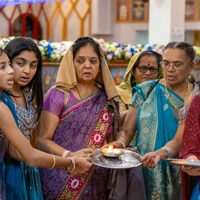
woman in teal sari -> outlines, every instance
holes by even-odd
[[[116,137],[116,141],[112,143],[115,147],[124,147],[128,145],[137,130],[137,136],[134,145],[142,156],[148,152],[156,151],[164,146],[169,141],[173,139],[178,127],[178,121],[174,115],[174,111],[177,107],[181,106],[188,97],[191,92],[192,86],[187,79],[193,67],[194,63],[195,52],[192,46],[183,42],[180,43],[172,42],[166,46],[163,57],[162,65],[165,78],[159,81],[152,80],[154,81],[145,82],[133,88],[133,96],[130,105],[123,127]],[[179,167],[173,166],[174,167],[169,166],[167,162],[162,162],[154,169],[143,168],[143,172],[147,199],[166,200],[177,200],[181,198],[181,184]],[[164,147],[164,148],[170,155],[170,150]],[[150,62],[148,66],[152,66]]]

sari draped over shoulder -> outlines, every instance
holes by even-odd
[[[127,69],[122,82],[121,82],[119,86],[116,86],[117,90],[119,94],[119,99],[122,103],[122,105],[126,107],[127,110],[128,108],[132,98],[132,88],[136,83],[135,77],[132,81],[132,77],[134,77],[135,65],[138,59],[142,52],[137,52],[139,53],[134,54],[129,62]],[[161,62],[162,60],[162,55],[154,51],[150,50],[146,50],[145,53],[150,53],[157,57],[158,61]]]
[[[4,158],[6,147],[6,141],[7,141],[6,137],[0,128],[0,200],[5,200],[9,198],[6,198],[6,185],[5,168],[5,163]],[[12,102],[6,93],[3,92],[1,96],[1,102],[2,100],[4,104],[7,105],[13,115],[14,118],[17,124],[18,124],[14,106]],[[19,177],[18,182],[19,180],[19,184],[18,186],[20,187],[21,180]],[[14,178],[16,181],[18,177],[15,176]],[[11,193],[13,192],[11,191],[10,191]]]
[[[119,94],[119,100],[121,100],[125,107],[126,105],[127,109],[132,98],[132,94],[131,77],[133,72],[133,68],[138,58],[141,53],[140,51],[139,53],[138,53],[133,56],[132,57],[129,63],[125,74],[123,80],[119,86],[116,86],[117,90]]]
[[[200,160],[200,95],[196,95],[191,102],[190,105],[186,118],[185,123],[185,127],[180,151],[179,156],[181,159],[185,159],[190,156],[194,155],[195,156]],[[182,171],[181,172],[182,189],[183,193],[183,200],[189,200],[192,195],[192,198],[190,199],[195,200],[199,198],[200,196],[199,188],[199,184],[197,182],[197,185],[194,190],[196,194],[192,194],[192,191],[194,187],[192,179],[192,177]],[[198,177],[198,181],[200,184],[200,177]]]
[[[6,192],[6,198],[14,200],[42,200],[43,198],[41,186],[39,173],[37,167],[31,167],[27,164],[11,158],[6,156],[4,159],[6,164],[5,165]],[[30,89],[24,87],[23,91],[25,96],[27,109],[23,108],[11,99],[10,97],[6,96],[6,100],[9,102],[12,107],[12,113],[16,121],[17,126],[23,134],[27,139],[31,139],[31,134],[30,134],[35,127],[37,123],[37,115],[31,101],[31,94]]]
[[[119,129],[120,124],[118,104],[113,100],[108,100],[105,90],[102,87],[99,92],[85,98],[70,105],[65,107],[60,115],[60,121],[52,140],[57,144],[62,147],[73,152],[77,151],[83,148],[100,148],[103,144],[108,133],[109,128],[113,126],[113,134],[115,134]],[[108,192],[107,189],[107,185],[109,173],[108,169],[93,166],[90,171],[76,177],[71,176],[69,173],[62,169],[49,169],[41,168],[39,169],[43,190],[44,199],[70,200],[74,199],[89,200],[103,200],[107,199]],[[48,99],[51,94],[51,90],[46,95],[45,99]],[[53,102],[52,98],[47,103],[44,99],[44,105]],[[55,95],[53,98],[59,98],[59,95]],[[52,108],[53,104],[48,106]],[[52,90],[56,90],[54,87]],[[111,125],[113,121],[114,125]]]
[[[148,81],[134,87],[133,90],[133,97],[130,104],[131,105],[138,109],[137,128],[137,133],[136,140],[133,146],[137,146],[138,151],[140,152],[142,156],[147,153],[155,151],[161,148],[175,136],[178,126],[178,121],[175,117],[173,112],[175,108],[171,103],[167,97],[166,91],[166,87],[162,84],[158,83],[148,97],[147,96],[148,91],[151,89],[156,82],[155,80],[151,81]],[[178,166],[171,166],[166,162],[160,162],[155,169],[143,168],[143,173],[145,185],[147,199],[152,200],[152,199],[161,200],[178,200],[181,193],[180,171]],[[169,95],[172,101],[177,107],[181,106],[184,102],[182,98],[181,98],[168,88]]]

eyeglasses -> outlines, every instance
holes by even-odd
[[[185,64],[178,62],[168,63],[170,62],[165,61],[161,61],[160,63],[163,69],[169,69],[169,68],[172,64],[173,69],[177,71],[178,71],[182,70]],[[187,64],[189,64],[188,62]]]
[[[141,73],[145,73],[149,70],[151,74],[157,74],[159,70],[158,68],[150,67],[149,68],[146,66],[139,66],[137,67],[138,69]]]

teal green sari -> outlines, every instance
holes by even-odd
[[[154,85],[156,81],[154,80],[152,81],[148,81],[134,87],[132,93],[133,91],[133,96],[130,104],[138,109],[137,128],[137,136],[135,142],[133,146],[137,146],[139,152],[142,156],[147,153],[155,151],[159,149],[165,145],[168,141],[172,140],[176,133],[178,126],[178,121],[175,117],[173,112],[175,109],[174,105],[177,107],[181,106],[184,102],[182,98],[175,94],[172,90],[168,89],[169,94],[174,106],[167,97],[166,88],[164,85],[158,83],[151,93],[147,96],[149,89]],[[147,199],[152,200],[154,199],[159,200],[178,200],[181,193],[181,187],[180,172],[179,167],[175,166],[171,166],[166,162],[160,162],[155,169],[143,168],[143,174],[145,182],[145,186]]]

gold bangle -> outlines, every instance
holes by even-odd
[[[53,169],[55,166],[56,160],[54,155],[52,155],[53,159],[53,164],[51,168],[48,169]]]
[[[125,145],[122,141],[116,141],[122,144],[123,148],[124,150],[126,146]]]

